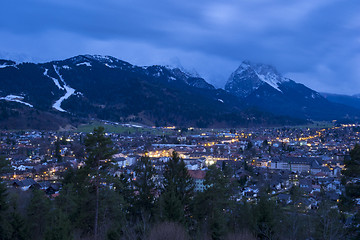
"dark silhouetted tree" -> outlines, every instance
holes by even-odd
[[[89,133],[84,141],[86,149],[87,155],[86,164],[86,168],[89,172],[89,174],[93,180],[93,184],[95,189],[95,206],[94,229],[94,236],[96,240],[98,237],[98,229],[99,207],[99,198],[100,180],[106,178],[108,167],[114,151],[112,147],[113,143],[109,137],[105,136],[104,129],[103,127],[99,127],[94,129],[93,133]]]
[[[164,174],[163,189],[162,194],[160,200],[160,214],[162,219],[167,221],[180,222],[185,223],[186,217],[190,216],[190,201],[193,196],[194,183],[187,170],[184,162],[174,150],[171,158],[166,164]]]
[[[350,232],[352,237],[356,238],[360,238],[360,211],[358,207],[356,207],[355,200],[356,198],[360,198],[360,180],[359,182],[360,174],[360,145],[357,143],[350,153],[350,159],[345,159],[344,161],[345,167],[343,171],[342,170],[343,177],[340,182],[345,186],[345,190],[340,197],[339,208],[343,211],[352,212],[350,213],[354,214],[352,222],[351,227],[352,228]]]

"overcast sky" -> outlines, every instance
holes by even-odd
[[[285,75],[318,91],[351,94],[360,93],[360,0],[224,0],[220,1],[206,0],[179,1],[169,0],[39,0],[3,0],[0,9],[0,57],[13,59],[19,61],[31,61],[42,62],[50,60],[58,60],[81,54],[93,54],[110,55],[137,65],[150,65],[154,64],[171,65],[179,64],[190,70],[194,69],[208,81],[218,87],[223,87],[229,76],[240,64],[243,60],[271,64]]]

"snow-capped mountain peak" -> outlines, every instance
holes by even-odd
[[[91,55],[87,54],[85,55],[79,55],[65,60],[66,63],[72,64],[76,66],[77,67],[92,67],[99,64],[107,67],[108,68],[121,68],[119,69],[126,68],[131,68],[132,65],[124,61],[123,61],[111,56],[95,55]],[[59,64],[58,60],[54,63]]]
[[[289,80],[281,75],[275,68],[270,65],[261,64],[255,63],[248,61],[243,61],[236,71],[232,73],[228,81],[225,86],[226,91],[235,92],[239,96],[244,97],[248,96],[251,92],[257,89],[262,85],[266,84],[278,91],[282,92],[280,88],[281,83],[289,81]]]
[[[245,70],[251,68],[251,64],[252,65],[250,61],[246,60],[244,61],[243,61],[235,72],[238,73],[240,73]]]
[[[82,55],[86,58],[90,60],[96,61],[106,64],[114,64],[119,62],[123,62],[120,60],[115,58],[115,57],[104,55],[106,56],[100,55],[92,55],[86,54],[88,55]]]
[[[149,76],[153,76],[153,77],[166,79],[169,82],[173,82],[175,81],[182,82],[190,86],[198,88],[209,89],[215,89],[215,87],[208,83],[202,78],[198,75],[195,75],[185,71],[177,67],[157,65],[152,65],[154,66],[142,67],[143,70],[145,70],[147,75]]]
[[[165,67],[171,71],[179,71],[186,75],[186,77],[201,78],[200,74],[194,69],[185,69],[180,63],[177,65],[166,65]]]

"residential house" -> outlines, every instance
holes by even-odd
[[[204,179],[205,181],[206,171],[200,170],[188,170],[188,172],[190,176],[194,181],[195,186],[194,191],[197,192],[203,192],[205,190]]]

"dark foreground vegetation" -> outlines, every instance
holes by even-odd
[[[283,205],[273,199],[266,189],[261,190],[256,200],[243,200],[234,194],[242,185],[241,181],[233,180],[231,170],[225,165],[214,165],[210,166],[205,178],[206,189],[202,192],[194,192],[194,182],[190,177],[184,163],[175,151],[161,173],[157,173],[150,159],[144,155],[134,169],[135,175],[128,176],[124,173],[117,177],[110,174],[112,166],[110,159],[113,153],[111,140],[105,136],[102,127],[88,135],[85,141],[87,155],[86,164],[78,169],[69,169],[63,177],[61,190],[57,196],[48,197],[43,191],[36,189],[25,191],[7,187],[5,180],[0,186],[0,239],[155,239],[230,239],[359,239],[360,229],[359,209],[355,200],[360,197],[360,148],[358,144],[351,152],[351,158],[345,162],[346,168],[343,172],[342,182],[344,189],[341,199],[336,207],[326,201],[322,202],[318,209],[307,209],[296,203],[300,193],[295,186],[291,191],[292,205]],[[0,162],[1,175],[10,171],[3,157]]]

